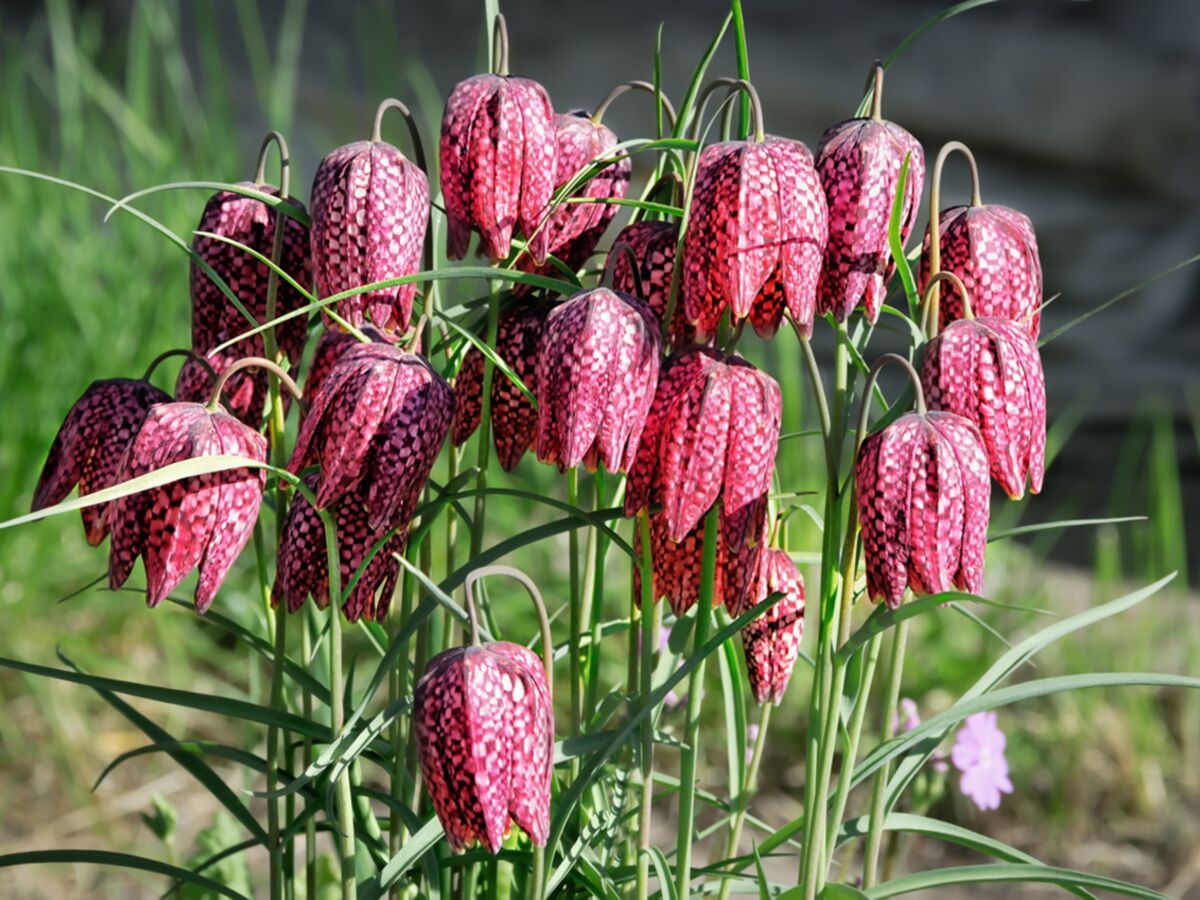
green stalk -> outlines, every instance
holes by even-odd
[[[579,565],[578,529],[572,529],[569,534],[569,589],[570,605],[569,614],[570,644],[569,667],[570,693],[570,711],[572,734],[578,736],[582,729],[582,695],[581,690],[582,616],[581,575]],[[566,501],[573,507],[578,507],[578,468],[573,468],[566,473]],[[572,779],[578,772],[578,763],[577,759],[571,763]]]
[[[648,704],[653,685],[654,651],[656,647],[654,594],[652,564],[652,552],[649,516],[644,510],[638,517],[641,542],[641,639],[640,696],[643,704]],[[653,715],[646,715],[641,724],[640,772],[641,776],[641,801],[639,813],[637,872],[637,900],[646,900],[648,895],[650,860],[649,852],[651,835],[653,784]]]
[[[305,827],[305,898],[316,897],[317,883],[316,817],[309,817]],[[303,619],[301,654],[303,663],[307,668],[313,651],[312,622],[306,609]],[[303,740],[303,764],[306,771],[313,761],[313,740],[307,736]],[[311,720],[313,715],[313,699],[311,693],[305,688],[302,697],[302,709],[305,718]]]
[[[485,523],[487,476],[491,444],[491,396],[494,377],[494,362],[485,354],[481,393],[480,421],[477,432],[478,439],[476,489],[479,493],[475,496],[473,526],[471,540],[471,558],[477,556],[482,549]],[[487,345],[494,349],[497,342],[499,310],[500,284],[499,280],[490,280],[487,319]]]
[[[863,872],[863,888],[871,888],[876,880],[885,805],[886,786],[890,772],[890,763],[884,763],[876,773],[873,786],[869,828],[867,838]],[[894,721],[899,697],[909,620],[903,620],[895,627],[891,660],[885,684],[885,703],[881,727],[882,743],[894,737]]]
[[[581,719],[586,722],[593,714],[597,702],[600,683],[599,675],[601,626],[603,613],[604,561],[608,547],[608,539],[596,528],[589,528],[586,555],[583,573],[585,579],[581,617],[582,622],[587,624],[590,637],[587,650],[587,664],[581,674],[584,684],[584,694]],[[603,509],[605,502],[605,488],[603,472],[598,469],[593,478],[593,493],[591,506],[593,510]]]
[[[725,859],[732,858],[737,852],[748,810],[750,797],[755,785],[763,754],[774,704],[768,703],[762,707],[758,731],[752,753],[750,764],[747,770],[744,783],[740,787],[735,813],[726,846]],[[732,879],[724,878],[719,893],[719,900],[727,900],[732,888]]]
[[[704,662],[700,661],[690,674],[685,745],[681,752],[679,823],[676,853],[677,894],[681,897],[690,897],[692,845],[695,819],[695,788],[704,669]],[[705,516],[701,574],[693,640],[693,655],[699,650],[707,640],[712,615],[720,509],[720,503],[714,503]]]

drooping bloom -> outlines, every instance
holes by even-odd
[[[820,279],[818,312],[832,312],[837,321],[845,321],[856,307],[863,306],[868,321],[876,322],[894,269],[888,242],[888,229],[903,160],[909,158],[900,234],[902,245],[913,228],[921,195],[924,175],[924,156],[921,146],[911,134],[894,123],[877,118],[854,118],[835,125],[826,131],[818,147],[816,166],[826,195],[829,218],[829,238]]]
[[[260,200],[222,190],[209,198],[196,230],[235,240],[269,259],[272,254],[277,213]],[[193,240],[193,250],[219,275],[259,324],[266,321],[269,267],[236,246],[199,233]],[[192,260],[190,270],[193,351],[205,355],[221,344],[254,327],[196,262]],[[308,227],[289,217],[285,217],[283,254],[280,267],[302,285],[309,284],[312,274]],[[276,327],[276,343],[294,365],[300,360],[308,330],[304,316],[297,316]],[[260,333],[238,342],[225,352],[230,361],[249,356],[264,356],[263,338]],[[306,303],[302,295],[280,278],[277,293],[277,315],[300,308]],[[278,197],[276,187],[246,182],[239,185]],[[303,203],[291,197],[287,202],[303,211]]]
[[[750,686],[757,703],[780,703],[786,690],[798,654],[803,633],[805,602],[804,580],[785,550],[767,548],[761,553],[754,579],[738,607],[730,614],[739,615],[776,593],[785,595],[768,610],[754,619],[743,629],[742,638]]]
[[[222,402],[226,409],[240,421],[257,430],[262,423],[268,392],[268,375],[264,370],[252,367],[236,371],[227,381],[222,390]],[[188,358],[180,368],[175,385],[175,399],[181,401],[204,403],[209,399],[214,385],[214,380],[208,369],[195,359]],[[204,356],[218,378],[228,366],[238,361],[242,357],[232,347],[224,351],[210,352]]]
[[[440,150],[441,185],[447,216],[447,255],[456,260],[466,256],[472,229],[480,233],[482,252],[495,262],[508,256],[514,227],[519,225],[535,261],[544,262],[549,243],[545,227],[538,231],[554,191],[556,146],[552,105],[544,88],[536,82],[520,77],[480,74],[458,83],[448,99],[441,127]]]
[[[542,228],[546,236],[548,252],[561,260],[573,271],[580,269],[592,254],[618,208],[614,203],[562,203],[551,211]],[[595,122],[582,110],[554,115],[553,123],[556,145],[554,192],[560,190],[598,159],[608,156],[617,143],[617,136],[606,126]],[[574,193],[571,197],[591,199],[623,198],[627,191],[632,165],[628,156],[608,166]],[[528,256],[522,256],[517,265],[523,270],[557,277],[559,271],[549,263],[538,265]],[[519,294],[528,292],[528,286],[518,285],[513,289]]]
[[[285,603],[289,612],[297,612],[310,594],[322,609],[329,603],[328,561],[324,527],[319,515],[298,491],[292,501],[284,523],[278,554],[276,579],[272,592],[272,603]],[[344,615],[352,622],[364,617],[368,620],[381,621],[386,616],[399,572],[400,565],[393,554],[403,553],[407,538],[406,528],[401,527],[374,555],[343,606]],[[337,505],[336,518],[341,583],[343,591],[375,545],[387,537],[390,528],[373,529],[368,525],[366,508],[360,498],[351,493]],[[317,490],[319,479],[315,474],[304,479],[310,489]]]
[[[336,149],[323,159],[314,177],[312,192],[312,257],[318,296],[326,297],[367,284],[411,275],[419,271],[430,209],[428,176],[391,144],[381,141],[360,141]],[[386,334],[401,335],[408,329],[416,283],[371,290],[337,302],[337,313],[357,328],[370,323]]]
[[[228,571],[252,534],[261,501],[265,475],[262,469],[248,467],[193,476],[118,499],[111,504],[110,587],[115,590],[125,583],[139,554],[144,558],[147,582],[146,597],[148,606],[155,607],[198,565],[200,574],[194,597],[197,612],[206,612]],[[212,411],[198,403],[172,402],[153,406],[123,458],[117,482],[126,481],[177,462],[206,456],[231,455],[266,462],[266,439],[222,409]]]
[[[537,410],[523,392],[502,372],[495,369],[491,389],[490,420],[498,461],[504,470],[511,471],[533,445],[537,431]],[[536,301],[526,300],[513,304],[501,313],[498,323],[496,353],[536,396],[536,362],[548,307]],[[451,437],[455,446],[464,443],[479,425],[482,406],[482,386],[485,360],[481,352],[473,346],[465,356],[455,383],[456,407]]]
[[[678,542],[694,529],[712,504],[722,499],[722,535],[728,546],[739,550],[751,536],[759,535],[766,512],[766,500],[775,461],[781,417],[780,387],[773,379],[744,360],[705,348],[689,348],[670,357],[660,378],[635,461],[629,472],[625,503],[625,514],[632,515],[654,503],[661,504],[669,539]]]
[[[1044,377],[1038,349],[1024,324],[993,316],[955,320],[927,344],[922,369],[923,390],[931,408],[955,413],[978,425],[993,477],[1013,500],[1022,498],[1028,476],[1033,494],[1040,492],[1043,480],[1046,433],[1046,403]]]
[[[952,272],[960,278],[968,291],[972,310],[975,316],[1004,318],[1018,322],[1035,340],[1039,331],[1043,286],[1042,272],[1035,233],[1030,218],[1015,210],[995,203],[946,208],[939,215],[940,270]],[[941,329],[964,316],[962,301],[956,285],[944,280],[940,288],[939,315]],[[929,278],[931,234],[926,231],[919,277],[919,288],[923,296]]]
[[[143,380],[118,378],[94,381],[70,409],[53,442],[33,496],[31,508],[36,511],[62,502],[77,484],[80,497],[116,484],[122,456],[142,425],[152,406],[170,401],[169,395]],[[98,504],[81,510],[87,542],[97,547],[109,532],[107,513],[109,504]]]
[[[333,367],[345,352],[359,342],[353,335],[335,328],[330,328],[323,331],[315,349],[314,354],[308,368],[304,384],[304,398],[310,407],[314,404]]]
[[[809,334],[813,323],[817,285],[829,230],[825,198],[809,149],[800,142],[767,135],[763,140],[731,141],[707,146],[700,155],[683,249],[682,296],[687,320],[702,338],[714,333],[723,311],[728,308],[735,322],[748,318],[758,334],[768,338],[777,331],[785,311]]]
[[[435,810],[453,849],[459,852],[477,841],[492,854],[499,852],[512,821],[526,831],[535,845],[544,846],[548,836],[554,732],[553,716],[545,674],[536,655],[519,644],[497,642],[484,645],[455,648],[436,655],[415,687],[413,712],[421,769]]]
[[[562,472],[584,463],[591,469],[601,462],[611,472],[628,470],[635,457],[658,377],[661,347],[658,324],[645,301],[603,287],[580,292],[554,309],[546,318],[535,373],[538,414],[536,449],[539,461],[556,463]]]
[[[669,222],[657,221],[639,221],[626,226],[615,238],[608,256],[607,266],[614,289],[638,296],[639,282],[646,301],[660,321],[664,318],[668,302],[678,241],[678,225]],[[687,323],[683,304],[677,301],[670,333],[678,341],[689,344],[694,338],[694,329]],[[618,249],[621,244],[627,244],[633,253],[640,282],[635,276],[627,253]]]
[[[867,437],[859,451],[856,466],[859,520],[861,525],[869,596],[874,602],[883,599],[891,609],[900,606],[906,587],[918,594],[935,594],[957,588],[976,594],[981,588],[989,509],[988,461],[978,428],[968,420],[949,412],[910,413]]]
[[[288,469],[297,474],[314,461],[320,463],[321,479],[316,495],[321,509],[354,491],[365,500],[370,529],[407,522],[449,429],[454,409],[454,395],[448,383],[421,357],[384,343],[359,344],[346,350],[330,372],[302,425]]]
[[[999,809],[1002,793],[1012,793],[1014,789],[1010,778],[1005,754],[1006,737],[997,724],[997,714],[993,711],[983,711],[967,717],[957,734],[951,753],[951,761],[961,774],[959,786],[963,794],[971,799],[979,809],[985,811]]]

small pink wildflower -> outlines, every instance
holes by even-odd
[[[960,790],[982,810],[994,810],[999,808],[1002,793],[1013,793],[1013,786],[1009,778],[1007,761],[1005,756],[1006,738],[997,725],[996,712],[981,712],[967,717],[962,728],[957,733],[951,755],[951,762],[962,774],[959,784]]]

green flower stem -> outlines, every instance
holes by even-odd
[[[480,418],[477,434],[478,439],[476,489],[471,546],[471,558],[477,556],[482,549],[485,523],[487,476],[491,444],[491,397],[495,366],[490,357],[485,354],[481,392],[481,403]],[[489,283],[489,295],[487,317],[487,345],[494,349],[497,343],[500,293],[500,281],[492,279]]]
[[[699,749],[698,745],[703,687],[704,663],[702,659],[689,675],[685,747],[681,751],[679,822],[676,863],[677,894],[681,897],[690,897],[691,864],[695,815],[695,783]],[[698,652],[707,640],[712,614],[719,524],[720,502],[714,504],[705,516],[701,572],[693,640],[693,653]]]
[[[877,872],[885,807],[886,786],[890,772],[890,764],[885,762],[876,773],[872,791],[870,819],[863,869],[863,888],[870,888],[875,884]],[[881,730],[881,744],[894,736],[894,725],[900,690],[909,620],[902,621],[894,628],[892,654],[889,669],[885,683],[885,702]]]
[[[316,818],[310,816],[305,827],[305,898],[316,897],[317,880]],[[303,626],[301,632],[302,643],[301,650],[303,664],[307,667],[313,652],[313,629],[311,620],[306,609],[303,616]],[[314,760],[312,738],[307,736],[303,740],[303,767],[306,771]],[[302,695],[302,710],[305,718],[311,720],[313,715],[313,699],[311,693],[305,689]]]
[[[582,728],[582,708],[581,671],[583,604],[579,554],[578,529],[572,529],[569,534],[569,596],[570,600],[569,615],[570,643],[569,666],[570,696],[570,714],[572,734],[578,736]],[[574,468],[566,472],[566,502],[573,507],[578,507],[578,469]],[[578,763],[576,759],[572,764],[572,779],[578,772]]]
[[[641,583],[640,587],[641,601],[640,695],[642,703],[648,703],[653,688],[654,652],[656,647],[654,594],[649,514],[644,511],[638,515],[641,543]],[[651,837],[653,782],[653,715],[646,715],[641,724],[640,768],[641,782],[641,801],[639,809],[637,874],[637,900],[646,900],[648,895],[650,860],[649,850]]]
[[[585,563],[583,571],[584,582],[581,620],[589,628],[589,641],[586,656],[586,666],[583,670],[584,695],[581,720],[586,721],[590,719],[598,702],[601,629],[603,612],[604,568],[609,542],[607,536],[601,535],[600,530],[593,527],[588,529],[588,537]],[[593,492],[591,508],[596,511],[606,506],[604,473],[598,469],[593,478]]]
[[[762,707],[758,731],[744,782],[741,786],[737,798],[736,809],[726,846],[725,858],[732,858],[737,852],[749,806],[750,796],[754,788],[764,751],[774,703],[768,703]],[[719,900],[727,900],[731,891],[733,882],[726,877],[722,882],[719,894]]]

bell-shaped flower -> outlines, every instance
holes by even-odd
[[[503,373],[497,369],[493,373],[490,406],[490,421],[498,461],[505,471],[511,471],[533,445],[537,431],[537,410],[527,396]],[[536,300],[516,301],[501,313],[498,323],[496,353],[531,392],[536,393],[536,366],[542,333],[549,308]],[[465,442],[479,425],[482,407],[482,389],[485,359],[481,351],[473,346],[467,351],[455,382],[456,408],[450,437],[456,446]]]
[[[757,703],[780,703],[788,685],[799,651],[803,632],[805,604],[805,588],[803,578],[788,553],[783,549],[766,548],[759,554],[757,569],[748,591],[743,594],[743,602],[730,615],[740,615],[774,594],[782,593],[783,597],[766,611],[754,619],[743,629],[742,638],[750,686]]]
[[[394,555],[404,552],[407,536],[406,529],[401,527],[389,538],[389,528],[373,529],[369,526],[366,508],[361,499],[352,494],[338,504],[335,518],[340,562],[340,581],[344,591],[376,544],[387,539],[371,559],[343,605],[343,613],[351,623],[361,619],[380,621],[386,616],[401,566]],[[324,526],[319,515],[298,491],[293,498],[284,522],[278,553],[276,578],[272,592],[272,603],[284,603],[289,612],[297,612],[310,595],[322,609],[329,603],[328,559]],[[315,491],[320,481],[315,474],[304,478],[309,488]]]
[[[312,189],[312,258],[318,296],[327,297],[364,285],[412,275],[419,271],[430,210],[429,182],[426,174],[397,148],[379,138],[380,114],[396,101],[385,101],[377,117],[372,141],[360,141],[336,149],[323,159],[315,174]],[[355,327],[372,324],[386,335],[402,335],[409,326],[416,284],[411,283],[366,291],[336,302],[337,313]]]
[[[661,342],[658,323],[644,300],[603,287],[578,293],[555,308],[547,317],[537,360],[535,377],[538,414],[536,449],[539,461],[556,463],[562,472],[583,463],[593,469],[600,461],[611,472],[628,470],[635,457],[659,373]]]
[[[80,497],[117,484],[122,456],[142,425],[152,406],[170,401],[170,397],[147,381],[120,378],[94,381],[71,408],[54,439],[34,493],[31,508],[36,511],[62,502],[77,484]],[[82,516],[86,538],[90,545],[98,546],[109,532],[107,513],[109,504],[99,504],[83,508]]]
[[[320,463],[321,479],[316,495],[320,509],[354,491],[365,499],[371,529],[408,521],[449,428],[454,408],[454,395],[448,383],[421,357],[385,343],[360,344],[345,351],[330,372],[301,427],[288,469],[298,475],[308,464]]]
[[[840,122],[827,130],[818,145],[816,166],[827,199],[829,235],[819,286],[818,313],[831,313],[842,323],[861,305],[869,322],[876,322],[895,266],[889,250],[888,230],[903,161],[909,159],[900,224],[901,244],[907,240],[916,218],[923,186],[924,156],[919,142],[901,126],[881,118],[882,68],[877,63],[872,115]]]
[[[686,317],[702,339],[714,334],[723,312],[728,308],[735,323],[748,318],[758,334],[768,338],[776,332],[786,311],[806,333],[811,333],[818,282],[829,229],[825,198],[809,149],[800,141],[761,135],[755,140],[725,142],[706,146],[699,157],[684,243],[681,295]]]
[[[304,384],[304,399],[310,408],[315,402],[333,367],[345,352],[360,342],[354,335],[336,328],[326,328],[321,334],[309,365]]]
[[[950,412],[908,413],[866,438],[859,449],[856,465],[858,512],[862,533],[868,592],[873,601],[884,600],[891,609],[900,605],[907,587],[917,594],[936,594],[955,588],[976,594],[981,590],[989,512],[988,462],[978,427],[966,419]]]
[[[265,470],[249,467],[192,476],[114,500],[110,507],[110,587],[115,590],[125,583],[139,554],[144,558],[147,582],[146,597],[148,606],[155,607],[198,565],[199,579],[194,596],[197,612],[206,612],[228,571],[251,536],[261,502]],[[171,402],[153,406],[121,461],[118,484],[178,462],[208,456],[236,456],[266,462],[266,441],[261,435],[218,407],[215,411],[199,403]]]
[[[422,773],[435,811],[454,850],[460,851],[477,842],[494,855],[500,851],[512,821],[526,831],[535,845],[544,846],[548,838],[554,729],[549,690],[539,657],[522,645],[504,642],[450,649],[433,658],[415,688],[413,717]]]
[[[630,224],[620,231],[614,240],[607,259],[607,268],[614,289],[638,296],[639,286],[644,298],[660,321],[665,317],[668,303],[678,241],[678,226],[672,222],[644,220]],[[694,329],[687,323],[682,303],[677,302],[670,333],[677,342],[690,343],[694,340]],[[628,245],[629,253],[620,249],[622,244]],[[631,268],[630,252],[635,262]]]
[[[629,473],[625,502],[626,515],[632,515],[654,503],[661,505],[671,540],[678,542],[693,530],[713,503],[722,500],[722,530],[726,543],[737,550],[761,530],[777,450],[781,417],[780,387],[771,377],[740,358],[705,348],[690,348],[673,355],[664,367],[646,423],[636,459]]]

